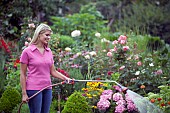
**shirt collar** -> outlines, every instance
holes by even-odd
[[[34,45],[32,45],[30,46],[32,51],[34,51],[38,48]],[[47,47],[46,48],[45,46],[45,50],[48,51],[51,49]]]

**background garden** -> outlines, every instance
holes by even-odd
[[[170,78],[169,74],[170,70],[170,31],[170,0],[154,0],[150,1],[146,0],[51,0],[47,1],[39,0],[1,0],[0,3],[0,84],[0,112],[5,113],[16,113],[21,101],[21,90],[19,81],[20,71],[20,63],[19,58],[22,51],[29,44],[36,26],[42,23],[47,23],[53,30],[49,45],[53,52],[55,61],[55,65],[57,70],[70,78],[92,80],[114,80],[133,91],[143,96],[156,106],[160,108],[164,113],[170,113]],[[120,89],[115,88],[116,84],[111,83],[89,82],[80,83],[78,82],[74,84],[66,84],[53,87],[53,101],[51,107],[50,113],[55,113],[60,110],[64,113],[106,113],[115,112],[119,113],[126,112],[132,112],[136,113],[135,108],[128,106],[127,95],[124,95]],[[126,102],[122,105],[117,103],[117,100],[113,98],[118,94],[120,94]],[[113,99],[107,98],[103,104],[100,98],[105,94],[112,95]],[[21,108],[21,113],[28,113],[28,107],[25,103]],[[60,80],[52,78],[52,82],[55,83],[61,82]],[[118,111],[119,104],[122,109]]]

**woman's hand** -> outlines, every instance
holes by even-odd
[[[22,102],[27,103],[28,101],[28,95],[27,94],[23,94],[22,97]]]
[[[66,79],[65,79],[68,84],[73,84],[75,79],[73,79],[66,77]]]

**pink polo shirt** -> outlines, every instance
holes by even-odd
[[[54,62],[52,52],[50,48],[45,48],[44,54],[41,54],[40,52],[35,45],[31,45],[29,46],[23,50],[23,51],[20,58],[20,62],[27,64],[27,71],[26,88],[28,90],[39,90],[49,85],[51,85],[50,68]]]

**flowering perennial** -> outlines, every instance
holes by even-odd
[[[113,90],[104,90],[100,96],[100,98],[98,102],[97,103],[97,107],[99,110],[100,111],[104,112],[108,110],[109,108],[113,108],[110,106],[115,105],[114,108],[115,109],[110,109],[114,111],[114,113],[122,113],[126,112],[130,113],[131,112],[135,112],[133,111],[137,112],[137,107],[136,109],[135,105],[131,99],[128,94],[124,94],[119,86],[113,86],[117,92],[114,93]]]

